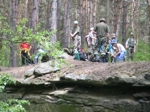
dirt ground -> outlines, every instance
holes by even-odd
[[[90,75],[95,74],[99,77],[102,77],[109,74],[121,73],[125,73],[129,75],[129,76],[133,76],[133,75],[137,76],[141,74],[143,72],[150,72],[150,62],[132,62],[114,63],[100,63],[96,62],[82,61],[74,60],[71,56],[65,61],[69,64],[68,65],[64,64],[61,69],[59,73],[60,74],[74,73],[75,74],[88,74]],[[1,71],[0,70],[0,74],[7,73],[12,75],[13,77],[18,78],[24,78],[24,75],[27,70],[34,67],[38,66],[38,64],[36,64],[34,65],[25,66],[19,67],[0,67]]]

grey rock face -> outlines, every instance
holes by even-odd
[[[140,93],[134,94],[133,98],[133,93],[138,91],[136,90],[132,90],[135,88],[121,87],[117,86],[111,87],[85,87],[81,85],[76,86],[73,84],[68,84],[68,86],[64,84],[59,84],[51,85],[47,86],[27,86],[24,88],[20,87],[16,90],[11,92],[11,95],[10,91],[14,89],[10,88],[8,92],[1,94],[0,95],[0,99],[4,99],[3,96],[5,94],[5,99],[12,98],[18,98],[18,97],[26,100],[30,100],[31,106],[27,106],[25,107],[27,111],[28,112],[39,112],[52,112],[82,112],[149,112],[150,108],[149,109],[150,102],[148,99],[149,95],[145,92],[144,94]],[[147,101],[145,97],[145,96],[147,96]]]
[[[4,100],[10,98],[16,98],[28,100],[31,102],[31,106],[26,106],[27,112],[150,112],[150,91],[149,93],[150,85],[150,62],[144,63],[124,63],[112,64],[106,63],[104,64],[100,63],[96,63],[77,61],[72,61],[72,65],[70,68],[65,67],[60,69],[57,62],[51,62],[42,63],[32,68],[32,67],[21,76],[18,77],[13,73],[14,78],[18,81],[17,85],[14,85],[6,89],[5,92],[0,94],[0,100]]]
[[[29,77],[33,75],[34,73],[34,69],[36,68],[32,68],[28,70],[25,72],[25,77]]]

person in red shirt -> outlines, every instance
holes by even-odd
[[[27,39],[23,39],[23,41],[20,45],[20,51],[21,57],[22,65],[27,65],[32,63],[32,60],[30,58],[30,53],[31,45],[25,40]]]

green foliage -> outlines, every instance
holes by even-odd
[[[0,101],[0,112],[26,112],[25,107],[24,109],[23,105],[28,104],[29,106],[30,103],[28,101],[24,100],[12,99],[8,99],[8,100],[4,102],[5,101]],[[15,84],[15,80],[8,74],[4,74],[0,75],[0,92],[2,92],[4,90],[5,86],[11,84]]]
[[[25,39],[30,42],[34,41],[36,42],[40,42],[43,37],[46,38],[50,38],[51,35],[57,32],[56,30],[51,32],[49,32],[45,30],[41,30],[40,24],[38,24],[34,30],[33,32],[33,29],[26,27],[26,22],[27,24],[28,20],[24,18],[24,19],[21,20],[19,24],[16,25],[16,31],[12,31],[14,30],[6,23],[8,22],[3,23],[6,25],[3,26],[3,30],[0,31],[3,35],[4,36],[10,35],[9,36],[9,38],[5,38],[7,39],[5,41],[7,45],[11,45],[13,43],[18,43],[22,42],[23,39]],[[4,19],[7,19],[3,17],[1,17]]]
[[[24,100],[10,99],[12,100],[8,100],[5,102],[0,101],[0,112],[26,112],[25,107],[24,109],[23,105],[28,104],[29,106],[30,103],[28,101]]]
[[[4,35],[3,36],[2,45],[2,49],[0,49],[0,51],[2,54],[0,57],[1,58],[0,63],[3,66],[8,66],[9,64],[10,55],[10,51],[12,43],[15,43],[19,49],[19,45],[17,45],[21,43],[23,39],[25,39],[34,47],[36,47],[39,43],[43,45],[44,49],[47,51],[46,53],[53,58],[58,59],[58,55],[62,54],[61,47],[59,42],[53,43],[50,42],[50,38],[53,34],[57,32],[57,30],[54,30],[50,32],[45,30],[40,30],[42,29],[40,24],[38,24],[34,30],[30,28],[27,27],[26,24],[28,21],[26,18],[22,19],[19,24],[16,25],[16,29],[15,30],[9,26],[6,20],[7,20],[7,18],[0,16],[0,21],[3,21],[3,27],[1,31],[0,29],[0,34]],[[18,53],[19,55],[19,50],[16,50]],[[32,59],[34,56],[36,54],[33,54]],[[5,52],[6,53],[7,51],[7,56],[6,56]],[[45,55],[44,53],[43,55]]]
[[[15,84],[15,82],[13,78],[9,75],[8,74],[4,74],[0,76],[0,91],[1,93],[4,89],[6,85],[11,84]]]
[[[140,40],[138,43],[137,50],[134,55],[134,61],[139,61],[137,62],[142,61],[150,61],[150,45],[149,47],[148,43],[144,42],[146,41]]]

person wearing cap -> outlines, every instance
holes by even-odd
[[[111,59],[112,64],[114,61],[115,63],[114,55],[118,52],[116,51],[117,49],[116,48],[112,46],[111,41],[114,39],[116,39],[116,35],[117,34],[113,33],[112,32],[111,37],[109,41],[109,51]]]
[[[78,24],[78,21],[74,21],[74,25],[71,33],[70,34],[71,37],[74,43],[74,49],[79,48],[80,48],[81,44],[81,36],[79,35],[80,33],[80,28]]]
[[[117,62],[123,62],[125,58],[126,54],[126,50],[122,44],[118,43],[116,39],[112,39],[111,43],[112,45],[116,50],[116,54],[114,54],[114,58],[116,61]]]
[[[129,38],[127,39],[126,44],[125,43],[127,50],[128,48],[128,59],[129,59],[133,60],[134,54],[134,53],[136,50],[136,40],[134,39],[134,35],[135,34],[131,33]]]
[[[105,18],[101,18],[99,23],[95,25],[97,26],[94,27],[94,31],[96,32],[97,43],[96,41],[96,47],[99,51],[99,48],[105,48],[103,49],[105,52],[106,41],[107,43],[107,37],[109,37],[110,28],[109,27],[106,23],[106,22]]]

